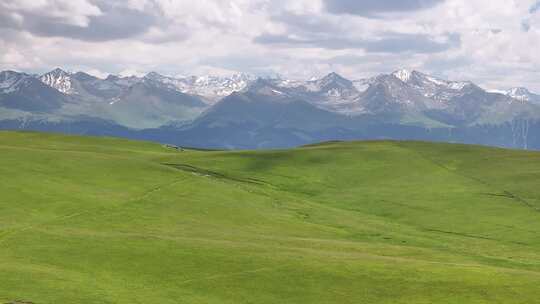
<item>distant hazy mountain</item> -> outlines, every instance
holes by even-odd
[[[307,141],[311,142],[318,138],[312,134],[345,123],[349,118],[322,109],[300,97],[301,95],[294,89],[280,87],[268,80],[259,79],[251,84],[246,90],[229,95],[217,103],[204,113],[191,124],[183,128],[183,134],[193,145],[204,146],[233,148],[237,147],[246,148],[257,148],[283,146],[288,146],[292,143]]]
[[[335,73],[331,73],[320,79],[303,82],[292,86],[290,81],[285,87],[294,90],[291,94],[309,102],[322,109],[333,112],[342,114],[351,115],[362,114],[364,110],[359,103],[358,99],[360,92],[351,81]],[[276,85],[281,86],[279,82]]]
[[[320,79],[302,82],[285,81],[281,79],[261,79],[250,84],[247,88],[224,99],[213,106],[192,123],[182,128],[182,137],[187,142],[198,146],[255,148],[260,147],[287,146],[309,142],[334,139],[379,139],[388,138],[456,141],[518,147],[530,147],[528,140],[531,136],[529,129],[540,116],[540,108],[534,104],[519,101],[503,94],[490,93],[469,82],[446,81],[419,72],[402,70],[392,73],[354,82],[332,73]],[[359,91],[360,83],[364,85],[364,91]],[[494,133],[486,137],[481,133]]]
[[[0,106],[9,109],[40,113],[51,112],[60,108],[64,103],[68,102],[67,96],[55,89],[48,86],[33,76],[27,74],[10,71],[0,72]]]
[[[246,74],[235,74],[228,77],[210,76],[199,76],[179,77],[177,78],[164,76],[154,72],[148,73],[144,78],[160,83],[172,89],[186,94],[199,96],[203,98],[206,102],[211,104],[216,102],[220,99],[233,93],[244,89],[251,83],[256,80],[256,77]]]
[[[72,73],[56,69],[38,77],[14,72],[2,72],[2,90],[0,96],[4,107],[22,110],[17,114],[27,120],[32,117],[40,120],[61,121],[72,121],[78,117],[90,117],[99,120],[106,120],[119,125],[138,129],[158,127],[172,122],[187,121],[196,117],[208,106],[200,96],[185,94],[163,82],[149,77],[126,77],[110,76],[105,79],[100,79],[82,72]],[[40,114],[46,109],[50,114],[47,118]],[[12,110],[9,117],[18,116]],[[25,87],[19,87],[24,83]]]
[[[532,93],[528,89],[521,87],[517,87],[519,88],[513,88],[506,91],[505,94],[511,97],[521,101],[534,103],[536,104],[540,104],[540,95]]]
[[[502,92],[489,92],[469,81],[448,81],[416,71],[401,70],[365,79],[350,80],[333,72],[319,79],[297,80],[278,78],[259,79],[243,73],[228,77],[206,76],[171,77],[152,72],[142,77],[123,77],[112,75],[103,80],[82,72],[72,73],[57,69],[39,76],[9,71],[0,72],[0,128],[36,129],[75,133],[122,136],[213,148],[234,148],[285,147],[325,140],[342,139],[382,139],[386,138],[452,141],[522,148],[540,149],[540,139],[536,139],[540,110],[540,97],[523,88],[518,88]]]

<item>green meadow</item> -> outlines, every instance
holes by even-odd
[[[540,153],[461,145],[414,142],[333,142],[287,150],[253,151],[179,151],[151,143],[109,138],[80,137],[28,132],[0,132],[0,303],[32,302],[36,304],[85,303],[253,303],[540,303]]]

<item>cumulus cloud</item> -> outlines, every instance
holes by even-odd
[[[272,45],[291,48],[306,48],[311,47],[315,48],[340,50],[353,49],[361,49],[369,53],[405,53],[409,52],[422,53],[436,53],[460,46],[461,41],[459,33],[443,33],[439,34],[428,33],[424,30],[413,29],[409,32],[397,32],[390,26],[378,27],[368,23],[362,24],[348,23],[339,18],[328,16],[315,16],[311,14],[299,14],[286,12],[270,16],[271,21],[281,24],[285,28],[279,33],[266,32],[253,38],[253,42],[264,45]]]
[[[153,25],[157,23],[157,17],[142,11],[132,9],[128,7],[111,4],[112,2],[101,1],[91,3],[80,0],[74,1],[37,1],[27,5],[24,0],[16,5],[10,2],[3,4],[3,13],[5,20],[2,26],[29,32],[38,36],[61,37],[81,40],[96,41],[103,41],[128,38],[144,33]]]
[[[0,11],[3,18],[7,18],[15,24],[24,22],[29,18],[35,17],[42,18],[47,18],[54,21],[58,24],[66,24],[83,27],[88,25],[90,17],[102,15],[102,13],[99,7],[92,3],[86,0],[58,0],[54,1],[36,0],[5,0],[0,3]]]
[[[109,73],[138,74],[152,70],[171,75],[184,74],[249,72],[262,75],[277,74],[293,78],[307,78],[335,71],[351,78],[359,78],[404,67],[414,68],[445,77],[471,80],[491,89],[522,85],[540,92],[540,83],[537,78],[540,62],[537,52],[540,47],[540,1],[534,0],[237,0],[0,0],[0,69],[16,69],[34,73],[60,66],[70,70],[81,70],[103,77]]]

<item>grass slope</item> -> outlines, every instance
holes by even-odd
[[[540,153],[458,145],[400,142],[329,143],[282,151],[233,152],[205,151],[178,152],[155,144],[116,139],[62,136],[49,134],[0,132],[0,303],[21,300],[37,303],[435,303],[540,303]]]

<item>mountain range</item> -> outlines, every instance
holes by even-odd
[[[404,139],[458,142],[528,149],[540,149],[540,97],[524,88],[514,88],[507,91],[488,91],[469,81],[449,81],[416,71],[402,70],[365,79],[349,80],[335,73],[331,73],[319,79],[302,81],[279,78],[258,78],[244,73],[228,77],[208,76],[171,77],[152,72],[142,77],[123,77],[111,75],[104,79],[81,72],[72,73],[57,69],[41,75],[33,75],[12,71],[0,71],[0,129],[27,129],[82,134],[120,136],[202,148],[248,149],[259,148],[281,148],[328,140],[369,139]]]

